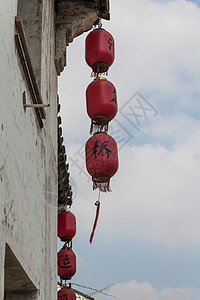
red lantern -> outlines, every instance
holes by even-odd
[[[73,277],[76,272],[76,257],[74,252],[70,249],[65,246],[58,252],[57,256],[58,272],[58,276],[63,280],[70,280],[72,276]]]
[[[76,300],[76,295],[73,290],[67,287],[65,287],[61,289],[58,292],[58,300]]]
[[[92,177],[93,183],[93,189],[100,188],[98,189],[105,192],[110,191],[109,185],[111,177],[117,172],[118,166],[118,156],[117,145],[114,139],[106,133],[101,132],[95,134],[87,141],[85,150],[86,154],[86,166],[87,170]]]
[[[108,32],[101,28],[99,28],[94,30],[89,33],[86,39],[85,58],[87,63],[92,69],[95,74],[103,73],[107,72],[108,69],[112,64],[114,60],[114,39],[112,35]]]
[[[89,84],[86,91],[86,96],[87,112],[89,116],[92,120],[91,126],[90,133],[97,131],[103,131],[101,130],[108,131],[108,122],[112,120],[116,116],[117,112],[117,100],[116,89],[112,83],[105,78],[99,77]]]
[[[61,240],[62,241],[67,242],[65,241],[69,241],[75,236],[76,232],[76,219],[73,213],[72,213],[68,210],[67,210],[60,212],[58,215],[58,236]]]

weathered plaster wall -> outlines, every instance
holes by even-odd
[[[42,37],[41,80],[41,93],[44,103],[50,103],[50,108],[46,109],[47,116],[42,130],[38,125],[35,113],[33,108],[28,108],[24,111],[22,99],[23,92],[26,91],[27,103],[31,103],[29,91],[24,76],[14,39],[15,27],[15,17],[17,13],[17,0],[13,1],[1,0],[0,23],[1,28],[0,61],[1,66],[0,79],[0,88],[1,92],[0,101],[0,139],[1,143],[0,152],[0,235],[0,299],[3,300],[4,282],[4,267],[5,243],[7,242],[31,280],[40,292],[36,299],[56,299],[56,261],[57,245],[56,240],[57,230],[56,226],[57,218],[57,155],[56,151],[57,135],[57,79],[54,61],[54,1],[44,0],[45,6],[42,25],[43,30]]]

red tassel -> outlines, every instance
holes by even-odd
[[[94,235],[94,233],[96,228],[99,215],[100,205],[100,201],[98,201],[100,200],[96,201],[95,205],[97,206],[96,215],[94,223],[92,232],[90,238],[90,243],[92,243]]]

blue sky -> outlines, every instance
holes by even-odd
[[[63,123],[64,141],[68,151],[72,184],[77,191],[75,195],[72,210],[77,215],[78,233],[74,239],[73,247],[78,259],[77,273],[71,281],[100,289],[112,283],[117,284],[107,291],[121,300],[127,299],[146,300],[197,300],[200,296],[200,235],[199,230],[200,192],[199,187],[200,175],[200,110],[199,106],[200,90],[200,42],[199,38],[200,18],[200,9],[194,1],[176,0],[172,1],[136,0],[128,0],[124,6],[120,0],[111,1],[111,22],[103,21],[103,27],[112,33],[116,42],[116,60],[110,69],[108,79],[115,84],[118,93],[119,113],[110,125],[110,134],[118,141],[120,168],[111,181],[112,193],[101,194],[101,209],[99,222],[93,244],[88,242],[94,219],[97,193],[92,191],[91,180],[85,169],[84,146],[89,137],[90,121],[85,110],[85,91],[92,79],[90,75],[91,71],[84,59],[84,41],[87,33],[76,39],[67,49],[68,65],[59,80],[59,90]],[[136,114],[141,115],[137,120],[132,116],[127,118],[130,107],[138,106],[139,100],[145,108],[151,108],[146,116],[141,114],[141,108],[134,109]],[[95,300],[106,300],[107,296],[97,295]],[[72,162],[77,160],[78,166]]]
[[[189,2],[191,2],[196,3],[199,7],[200,5],[199,0],[189,0]]]
[[[99,239],[98,234],[93,246],[87,245],[87,240],[85,241],[79,237],[79,242],[74,242],[74,247],[77,247],[81,253],[84,260],[91,262],[87,266],[88,277],[84,278],[77,273],[76,277],[78,281],[90,286],[97,286],[96,277],[98,278],[98,287],[102,287],[107,286],[108,283],[124,283],[133,279],[137,280],[138,282],[149,281],[155,287],[159,289],[168,286],[175,288],[183,285],[187,286],[193,285],[199,288],[199,273],[200,261],[198,249],[191,247],[184,249],[179,248],[171,250],[167,249],[158,243],[154,243],[148,240],[136,239],[131,241],[125,240],[113,242],[104,244],[102,238]],[[96,275],[94,279],[90,274],[94,274],[98,272],[100,276]],[[104,261],[107,263],[105,267]],[[81,274],[84,270],[80,270]]]

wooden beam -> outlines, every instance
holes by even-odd
[[[31,62],[28,50],[27,45],[25,34],[22,21],[20,17],[16,16],[15,21],[18,33],[16,35],[15,33],[15,38],[16,44],[21,61],[22,65],[28,85],[32,100],[33,104],[43,104],[43,103],[36,81]],[[41,128],[43,127],[43,123],[42,119],[45,119],[46,117],[45,111],[43,106],[39,107],[35,107],[35,110],[38,121]]]
[[[29,68],[28,68],[26,59],[21,42],[20,36],[17,34],[15,34],[15,38],[16,44],[21,61],[24,72],[28,86],[33,103],[37,103],[35,92],[34,87],[33,89],[33,84],[30,75]],[[35,108],[35,112],[39,123],[40,127],[43,128],[43,123],[41,114],[38,108]]]
[[[48,107],[51,105],[49,104],[24,104],[24,107],[27,108],[27,107],[40,108]]]

